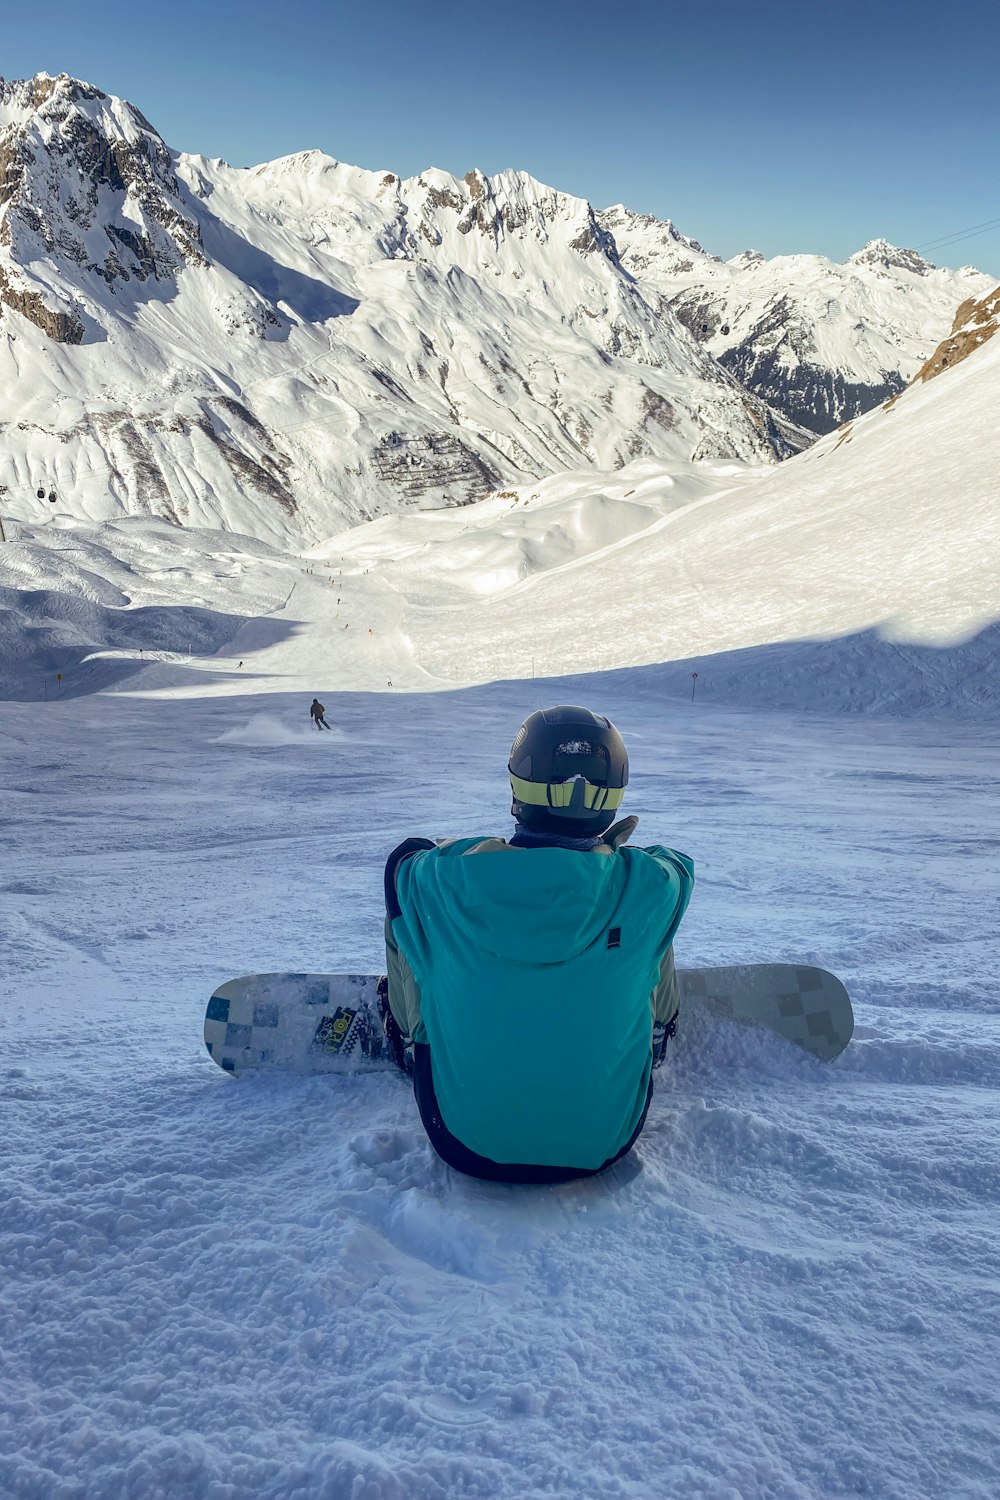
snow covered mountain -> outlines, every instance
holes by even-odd
[[[620,265],[614,242],[588,205],[517,172],[456,178],[434,170],[404,182],[392,173],[365,172],[311,151],[250,170],[172,152],[135,107],[63,75],[0,85],[0,478],[7,512],[26,520],[37,512],[38,492],[53,493],[66,512],[95,519],[152,512],[185,524],[231,527],[277,543],[315,539],[352,522],[399,508],[464,504],[504,485],[587,464],[608,468],[641,456],[775,460],[806,442],[721,369],[656,295],[651,302]]]
[[[647,297],[655,287],[688,329],[740,382],[791,421],[819,435],[831,431],[904,388],[951,326],[957,305],[992,289],[993,279],[969,266],[956,271],[937,268],[913,252],[876,239],[840,265],[816,255],[779,256],[769,260],[750,250],[725,263],[682,234],[670,223],[617,206],[597,214],[600,226],[613,235],[624,267],[632,272]]]
[[[362,690],[406,690],[647,666],[664,692],[690,693],[690,671],[699,671],[699,693],[718,702],[827,708],[930,707],[995,716],[1000,709],[995,653],[1000,614],[995,562],[1000,553],[1000,427],[1000,338],[976,344],[968,356],[778,466],[638,460],[617,470],[578,470],[502,492],[469,507],[384,516],[330,536],[299,557],[247,536],[135,517],[95,526],[54,508],[47,525],[15,524],[0,552],[0,694],[34,700],[61,670],[61,692],[84,693],[122,680],[140,692],[184,688],[196,693],[311,691],[309,683]]]

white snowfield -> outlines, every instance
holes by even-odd
[[[654,685],[609,673],[593,680],[522,682],[419,695],[336,692],[332,677],[291,693],[112,695],[4,706],[1,742],[5,856],[0,888],[0,1193],[0,1493],[8,1500],[795,1500],[865,1495],[887,1500],[994,1500],[996,1492],[996,1235],[1000,1188],[992,1140],[1000,1087],[996,997],[998,733],[994,727],[738,712],[665,701]],[[771,1038],[682,1025],[637,1150],[601,1179],[545,1190],[481,1184],[448,1171],[429,1151],[407,1083],[391,1073],[228,1079],[204,1053],[200,1027],[210,991],[229,976],[266,969],[380,968],[382,856],[404,835],[504,831],[509,825],[505,757],[519,721],[535,706],[580,697],[615,717],[631,746],[633,774],[625,809],[641,814],[640,841],[664,840],[694,854],[700,880],[676,947],[687,964],[778,958],[831,967],[849,984],[859,1020],[854,1042],[829,1066]],[[307,720],[314,686],[338,732],[317,734]]]

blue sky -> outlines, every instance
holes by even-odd
[[[808,0],[671,4],[508,0],[492,5],[454,0],[370,0],[362,7],[308,0],[224,4],[183,0],[150,8],[108,0],[99,7],[51,0],[6,16],[0,46],[0,68],[7,79],[65,70],[135,102],[172,146],[247,165],[304,148],[319,148],[350,163],[411,175],[432,164],[461,175],[474,165],[489,173],[512,165],[603,207],[616,201],[664,217],[723,257],[752,246],[768,254],[816,251],[840,260],[876,235],[920,249],[939,264],[973,263],[1000,274],[1000,205],[996,187],[1000,116],[995,76],[1000,9],[984,0],[810,6]],[[941,238],[995,220],[988,231],[933,249]]]

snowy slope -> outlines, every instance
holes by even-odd
[[[695,669],[701,695],[719,701],[861,709],[878,705],[995,714],[1000,702],[995,656],[998,595],[1000,436],[993,416],[1000,393],[1000,343],[993,340],[929,383],[921,384],[777,469],[725,464],[667,465],[646,459],[610,473],[576,471],[462,509],[383,518],[335,535],[297,557],[233,536],[141,522],[94,527],[60,515],[46,527],[21,526],[0,556],[5,693],[37,699],[42,680],[64,670],[67,692],[89,691],[116,678],[148,691],[183,684],[193,692],[242,691],[249,673],[257,690],[307,689],[317,677],[349,687],[423,687],[671,662],[663,690],[687,692]],[[186,614],[193,606],[200,622],[193,638]],[[156,668],[137,654],[160,651]],[[147,619],[141,606],[167,609]]]
[[[744,384],[791,420],[816,433],[826,433],[904,388],[950,328],[958,305],[993,288],[992,279],[971,267],[954,270],[936,267],[915,253],[875,239],[841,265],[812,254],[765,258],[750,250],[725,263],[677,231],[673,223],[635,214],[620,205],[597,214],[600,225],[613,235],[624,266],[633,273],[647,296],[655,288],[703,345]]]
[[[250,170],[172,153],[135,107],[64,76],[0,85],[0,420],[4,438],[0,468],[7,512],[25,521],[38,514],[37,491],[54,492],[70,514],[97,520],[152,513],[193,526],[224,526],[278,544],[315,541],[340,525],[401,508],[463,504],[510,483],[590,464],[611,468],[640,455],[771,460],[806,442],[726,374],[669,311],[645,301],[587,204],[516,172],[456,179],[434,170],[403,183],[393,173],[364,172],[312,151]]]
[[[568,658],[581,669],[702,656],[763,644],[843,636],[878,628],[895,641],[949,646],[1000,620],[997,563],[1000,552],[1000,433],[993,418],[1000,391],[1000,348],[994,341],[929,385],[917,387],[776,470],[745,473],[698,503],[667,515],[646,532],[607,551],[529,579],[481,607],[461,631],[465,657],[479,661],[478,677],[500,676],[503,662],[521,672],[528,638],[540,671],[564,670]],[[430,667],[453,656],[446,616],[428,614],[421,632],[422,661]],[[577,496],[594,495],[593,481],[580,481]],[[422,577],[431,573],[433,558],[421,559]],[[656,495],[656,482],[648,478],[645,496]],[[668,473],[660,495],[670,495]]]

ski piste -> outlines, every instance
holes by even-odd
[[[234,1075],[257,1070],[303,1073],[342,1072],[345,1064],[393,1066],[377,1009],[378,975],[357,974],[262,973],[229,980],[216,989],[208,1003],[203,1035],[210,1057],[225,1071]],[[756,964],[730,967],[678,969],[681,997],[679,1033],[682,1038],[685,1015],[697,1010],[717,1020],[770,1031],[826,1062],[838,1056],[849,1044],[855,1023],[850,999],[841,981],[824,969],[804,965]]]

